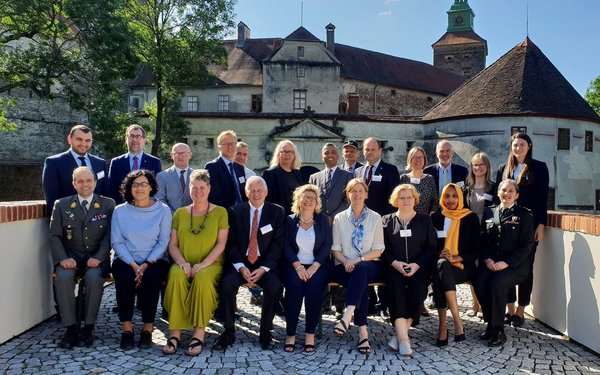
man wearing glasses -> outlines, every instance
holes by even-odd
[[[120,186],[124,178],[129,172],[141,169],[145,169],[157,174],[162,171],[161,162],[159,158],[143,152],[143,148],[146,142],[146,133],[143,127],[136,124],[132,124],[126,129],[125,142],[127,146],[128,152],[111,160],[108,174],[109,196],[114,199],[117,204],[124,202],[119,192]]]
[[[158,191],[155,197],[170,207],[173,214],[177,209],[192,204],[188,186],[189,182],[189,176],[192,170],[189,165],[192,154],[190,147],[184,143],[178,143],[173,146],[170,154],[173,161],[173,166],[157,174]]]

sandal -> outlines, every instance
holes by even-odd
[[[195,356],[199,355],[202,351],[202,346],[203,348],[204,342],[196,337],[192,337],[192,338],[189,345],[185,352],[186,355],[191,356]],[[198,347],[200,347],[200,349],[198,352],[194,352],[193,350]]]
[[[304,344],[304,352],[307,353],[314,353],[315,351],[315,345],[313,344]]]
[[[334,328],[334,334],[341,337],[342,336],[345,334],[348,328],[348,326],[344,321],[342,318]],[[342,327],[337,326],[339,325],[340,323]]]
[[[371,350],[368,341],[370,339],[366,338],[358,342],[357,348],[360,353],[363,354],[370,354]],[[362,345],[366,343],[366,345],[364,346]]]
[[[285,344],[284,347],[284,351],[288,353],[293,353],[295,349],[295,343],[290,343],[292,344]]]
[[[162,349],[162,353],[166,355],[171,355],[176,353],[181,343],[180,339],[177,337],[173,336],[168,339],[166,344]]]

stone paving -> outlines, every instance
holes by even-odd
[[[0,346],[0,374],[154,374],[177,373],[228,374],[377,374],[391,373],[430,374],[489,373],[512,374],[600,374],[600,357],[563,337],[537,321],[528,318],[522,329],[507,328],[508,341],[503,348],[490,348],[476,338],[485,327],[478,317],[470,318],[463,314],[470,305],[469,287],[459,286],[458,294],[468,341],[457,343],[452,342],[452,326],[449,322],[450,344],[442,349],[435,347],[437,314],[421,319],[421,324],[410,332],[415,357],[407,359],[386,349],[386,343],[392,333],[391,326],[378,317],[371,317],[369,323],[372,355],[361,355],[355,348],[358,337],[356,327],[352,327],[344,337],[336,337],[332,331],[335,319],[333,315],[324,315],[324,338],[317,341],[317,351],[307,355],[298,348],[292,355],[282,350],[285,334],[283,318],[276,317],[274,335],[281,343],[274,351],[263,351],[258,344],[258,322],[259,308],[249,304],[249,293],[242,287],[238,300],[241,313],[235,344],[224,353],[210,350],[221,330],[221,324],[211,322],[206,335],[207,346],[198,357],[188,358],[181,349],[173,356],[164,356],[160,350],[168,334],[168,325],[158,320],[153,336],[154,347],[146,350],[135,349],[127,351],[119,349],[120,332],[117,314],[110,312],[115,303],[114,285],[108,285],[105,292],[96,328],[97,339],[93,348],[59,349],[57,344],[63,330],[55,318],[43,323]],[[135,325],[138,333],[141,326],[138,315]],[[190,338],[189,332],[183,336],[184,346]],[[303,334],[298,334],[297,343],[303,343]],[[304,330],[300,324],[299,333]]]

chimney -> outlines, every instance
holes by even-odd
[[[242,22],[241,21],[238,23],[237,30],[237,43],[236,47],[240,48],[244,46],[245,40],[250,38],[250,30],[248,26]]]
[[[333,24],[329,23],[326,27],[326,33],[327,37],[326,46],[327,50],[334,55],[335,55],[335,48],[334,33],[335,27]]]

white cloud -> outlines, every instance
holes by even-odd
[[[392,12],[393,11],[389,10],[387,11],[379,12],[377,16],[378,18],[382,18],[391,16]]]

